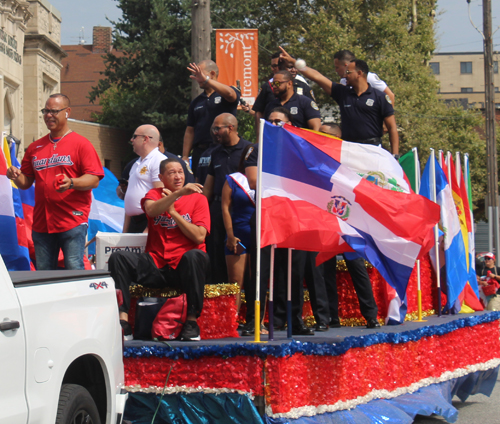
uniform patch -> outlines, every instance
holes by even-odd
[[[302,95],[303,95],[303,88],[301,87],[297,87],[297,94]]]
[[[319,108],[315,102],[313,101],[311,101],[311,107],[316,110],[317,110],[318,112]]]
[[[71,213],[75,216],[83,216],[83,212],[79,211],[74,211]]]
[[[221,103],[222,98],[220,96],[217,96],[216,98],[215,96],[214,103],[217,104]]]
[[[380,81],[380,77],[379,79],[378,75],[375,74],[374,77],[376,81]]]
[[[366,101],[366,105],[369,106],[373,106],[374,102],[374,101],[373,99],[369,99]]]
[[[140,170],[140,174],[143,175],[145,175],[147,172],[147,167],[145,166]]]
[[[249,157],[252,152],[253,152],[254,148],[253,145],[252,148],[251,146],[247,152],[246,157],[245,155],[245,160],[248,160]]]
[[[388,95],[386,93],[385,98],[389,104],[392,104],[392,102]]]
[[[290,113],[293,115],[297,115],[298,113],[298,109],[297,107],[293,107],[290,109]]]

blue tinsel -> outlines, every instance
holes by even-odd
[[[445,324],[434,326],[427,326],[411,331],[399,333],[376,333],[372,335],[345,338],[343,342],[338,344],[331,344],[325,343],[319,344],[307,342],[294,341],[276,346],[272,345],[234,344],[219,346],[187,347],[175,348],[160,346],[124,347],[124,357],[138,358],[143,357],[156,357],[174,359],[196,359],[206,356],[216,356],[229,358],[239,356],[255,356],[263,358],[268,356],[281,357],[289,356],[299,353],[306,355],[333,356],[341,355],[353,348],[363,348],[374,345],[384,343],[396,344],[419,340],[425,337],[445,335],[461,328],[471,327],[500,319],[500,312],[491,312],[485,314],[458,319]]]

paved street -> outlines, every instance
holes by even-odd
[[[469,397],[467,401],[463,403],[456,397],[453,398],[453,406],[459,410],[458,420],[454,423],[459,424],[498,424],[500,420],[500,377],[499,377],[492,393],[491,398],[480,394]],[[439,416],[426,417],[418,416],[414,423],[419,424],[436,424],[445,423],[448,422]]]

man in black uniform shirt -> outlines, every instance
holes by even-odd
[[[244,149],[250,142],[242,138],[238,134],[238,123],[235,117],[229,113],[223,113],[215,118],[213,123],[212,130],[219,144],[212,152],[207,177],[205,181],[203,192],[210,203],[211,227],[210,236],[207,240],[207,250],[211,260],[212,272],[212,283],[218,283],[227,282],[227,269],[224,250],[226,233],[222,215],[221,200],[222,191],[227,175],[237,171],[241,156]]]
[[[292,124],[297,127],[319,130],[321,123],[321,116],[318,107],[314,101],[307,97],[296,94],[294,91],[292,76],[288,71],[284,70],[276,73],[272,83],[275,99],[271,102],[267,104],[264,113],[264,117],[267,121],[272,110],[281,106],[289,110],[292,117]]]
[[[298,95],[303,95],[315,101],[314,95],[312,90],[304,78],[297,74],[297,71],[293,65],[282,59],[280,61],[280,51],[271,55],[271,65],[273,76],[260,87],[259,93],[251,109],[255,112],[255,128],[257,136],[258,138],[259,134],[260,119],[264,118],[264,114],[267,104],[275,100],[275,96],[272,85],[274,76],[279,70],[287,70],[292,74],[293,88]]]
[[[198,65],[193,63],[188,67],[192,74],[190,78],[195,79],[205,91],[197,97],[191,102],[188,113],[187,125],[184,137],[182,159],[188,164],[190,152],[192,157],[192,162],[193,174],[196,175],[196,170],[201,155],[212,143],[212,139],[210,133],[210,128],[216,116],[222,113],[230,113],[236,117],[237,107],[240,97],[240,92],[236,87],[228,86],[217,81],[219,71],[217,65],[212,60],[207,60],[199,63]]]
[[[343,138],[348,141],[377,145],[382,144],[383,124],[385,123],[389,134],[390,150],[393,155],[399,155],[399,141],[392,103],[388,95],[373,88],[367,83],[367,77],[369,70],[368,65],[362,60],[356,59],[348,64],[345,77],[347,81],[347,86],[333,82],[317,71],[306,66],[298,70],[309,79],[315,82],[329,95],[337,102],[340,108]],[[295,60],[280,46],[283,59],[295,64]]]

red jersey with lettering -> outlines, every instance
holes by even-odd
[[[57,174],[64,174],[70,178],[77,178],[85,174],[97,175],[101,180],[104,175],[100,160],[90,141],[74,132],[70,132],[56,143],[51,142],[48,134],[30,144],[23,159],[21,169],[25,175],[35,179],[35,202],[33,222],[33,230],[42,233],[57,233],[67,231],[87,222],[92,199],[90,190],[80,191],[69,189],[62,193],[57,192],[54,184]]]
[[[193,249],[199,249],[206,252],[205,242],[198,244],[192,241],[182,233],[177,224],[168,212],[165,212],[153,218],[147,216],[148,220],[148,234],[146,248],[146,252],[149,252],[158,268],[163,268],[166,264],[175,270],[184,253]],[[210,230],[210,214],[207,198],[203,195],[198,193],[194,193],[189,195],[180,197],[174,204],[176,211],[187,221],[195,225],[203,227],[207,229],[207,235]],[[144,211],[144,204],[146,200],[151,200],[155,201],[162,198],[162,188],[154,188],[149,191],[141,201],[141,206]]]

